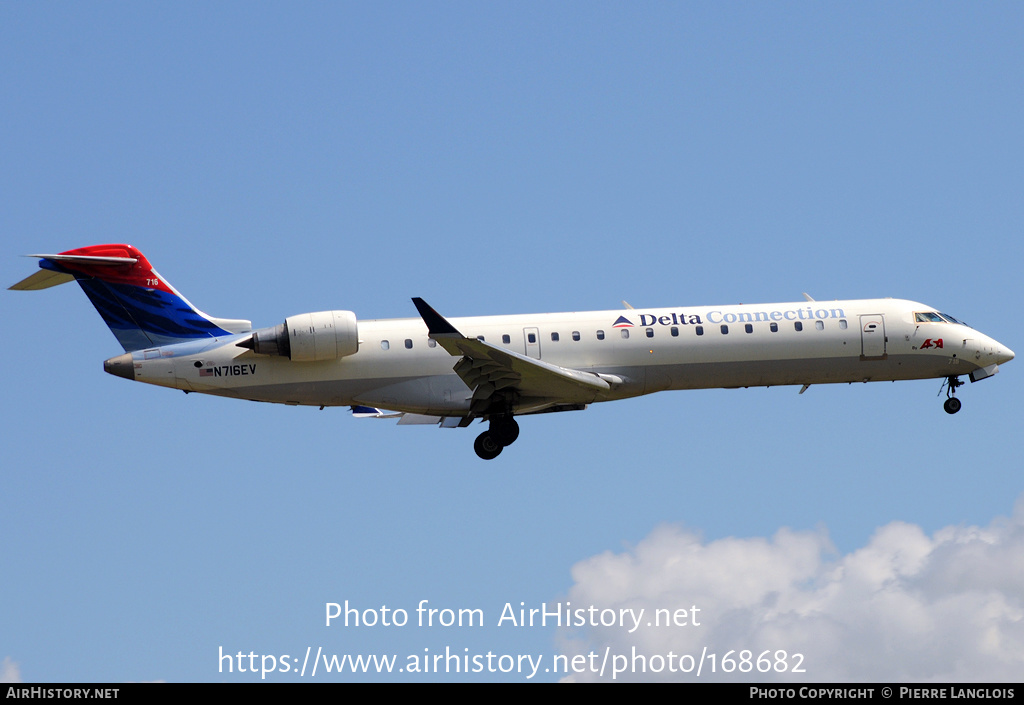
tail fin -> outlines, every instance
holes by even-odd
[[[80,248],[53,255],[41,254],[28,256],[40,258],[40,271],[12,286],[11,290],[38,290],[77,280],[82,288],[126,352],[183,342],[200,338],[215,337],[251,331],[250,321],[213,318],[198,310],[157,273],[143,254],[131,245],[109,244]]]

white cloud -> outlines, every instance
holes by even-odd
[[[596,652],[598,665],[606,654],[620,657],[618,680],[695,680],[687,654],[699,660],[703,651],[716,655],[717,673],[711,673],[711,660],[704,660],[700,680],[844,682],[955,681],[1019,681],[1024,670],[1024,497],[1010,519],[998,519],[987,527],[948,526],[929,536],[918,526],[896,521],[878,529],[864,548],[839,556],[825,534],[781,529],[771,538],[727,538],[704,542],[699,535],[676,526],[660,526],[629,551],[618,554],[608,552],[577,563],[571,570],[575,583],[566,598],[574,608],[644,609],[642,625],[632,634],[620,627],[585,626],[559,629],[560,652],[569,657]],[[699,626],[653,626],[656,608],[673,610],[697,606]],[[757,660],[764,652],[774,668],[777,650],[787,651],[786,664],[792,669],[801,653],[804,673],[757,672]],[[739,667],[742,651],[750,650],[749,673],[721,673],[727,651]],[[570,675],[572,680],[599,680],[590,670]],[[613,661],[608,660],[604,677],[610,680]]]
[[[0,664],[0,683],[22,683],[19,665],[13,661],[7,655]]]

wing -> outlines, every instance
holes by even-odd
[[[586,404],[594,401],[598,395],[609,390],[616,378],[558,366],[465,336],[419,297],[412,299],[428,328],[429,335],[452,356],[461,357],[452,368],[473,392],[471,411],[476,416],[490,413],[497,407],[503,410],[532,411],[559,404]]]

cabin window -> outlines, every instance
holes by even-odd
[[[647,328],[645,331],[647,337],[649,338],[653,338],[654,336],[654,332],[653,328]]]
[[[670,332],[673,337],[678,337],[679,333],[679,328],[674,326],[670,328]]]
[[[844,330],[847,329],[848,325],[847,321],[845,319],[841,319],[839,322],[839,327]]]
[[[624,328],[625,329],[620,329],[620,333],[622,338],[624,339],[628,339],[629,337],[629,330]]]
[[[748,335],[749,334],[753,333],[753,325],[748,323],[746,324],[745,325],[745,331]]]
[[[435,348],[437,344],[436,340],[433,339],[429,337],[427,343],[429,348]]]
[[[696,335],[699,336],[703,336],[704,334],[704,330],[703,326],[698,325],[696,328]]]
[[[405,339],[404,344],[406,349],[412,349],[413,347],[413,341],[410,339]]]
[[[479,336],[476,336],[479,341],[484,342],[485,342],[485,336],[481,335],[477,335]]]
[[[382,340],[380,344],[382,350],[388,350],[390,346],[389,341],[387,340]]]
[[[505,344],[510,344],[511,340],[510,335],[506,334],[502,334],[502,342]]]
[[[803,329],[803,323],[798,321],[794,323],[794,327],[796,331],[802,331]]]
[[[555,332],[551,332],[551,339],[554,343],[559,341],[559,333]]]
[[[537,343],[537,336],[536,334],[532,332],[528,334],[528,343],[533,344]]]
[[[728,335],[729,331],[728,325],[721,325],[720,330],[721,328],[721,333],[724,335]]]
[[[816,320],[815,325],[816,329],[820,331],[825,329],[824,328],[824,322],[821,320]]]
[[[779,328],[778,323],[774,322],[770,323],[770,331],[774,333],[778,332]]]
[[[580,332],[578,331],[573,331],[572,334],[572,339],[575,341],[580,341],[581,337]]]
[[[605,333],[603,330],[599,330],[596,332],[596,336],[598,340],[604,340],[605,338]]]

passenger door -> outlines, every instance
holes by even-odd
[[[862,347],[861,360],[883,360],[887,358],[886,345],[887,340],[885,332],[884,315],[880,314],[860,315],[860,322],[862,334]]]

